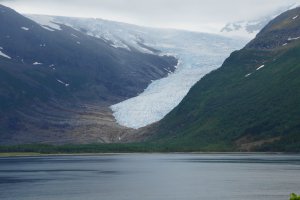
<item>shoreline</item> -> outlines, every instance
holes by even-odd
[[[141,155],[162,154],[168,154],[173,155],[177,154],[208,155],[299,155],[300,157],[300,153],[282,152],[127,152],[129,153],[122,152],[118,152],[104,153],[106,152],[100,153],[46,153],[26,152],[0,152],[0,158],[22,157],[38,157],[59,156],[98,156],[119,155],[132,155],[137,154]]]

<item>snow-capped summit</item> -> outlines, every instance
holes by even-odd
[[[220,34],[231,37],[237,37],[248,38],[253,39],[260,30],[264,27],[273,19],[277,16],[285,11],[298,7],[300,4],[294,4],[286,7],[282,7],[278,9],[271,13],[265,13],[265,16],[260,17],[260,18],[249,20],[244,20],[233,22],[228,23],[221,29]]]
[[[226,25],[221,31],[224,35],[233,37],[237,37],[254,38],[259,31],[273,18],[270,17],[266,17],[261,19],[250,21],[240,21],[226,24]]]
[[[68,26],[74,29],[82,32],[86,34],[103,40],[109,43],[111,47],[118,48],[122,48],[130,51],[135,49],[143,53],[154,54],[155,50],[149,48],[142,44],[143,40],[140,35],[143,33],[143,28],[137,26],[124,23],[105,20],[101,19],[91,18],[83,18],[67,17],[55,16],[33,15],[25,15],[29,18],[38,23],[43,27],[52,30],[61,30],[60,25]]]

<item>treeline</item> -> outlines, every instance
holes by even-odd
[[[135,153],[142,152],[140,153],[165,152],[241,152],[236,148],[227,148],[227,146],[223,144],[205,145],[198,145],[195,143],[187,143],[183,144],[174,142],[168,142],[170,143],[164,142],[131,143],[121,144],[69,144],[61,145],[39,144],[28,144],[5,146],[6,145],[0,146],[0,153],[10,153],[14,152],[25,153],[57,154],[64,153],[68,154],[75,153]],[[299,144],[291,145],[291,148],[285,148],[288,146],[280,141],[280,142],[270,145],[264,145],[257,149],[256,152],[300,152],[300,147],[296,146]]]
[[[143,152],[147,153],[156,152],[186,152],[197,151],[196,149],[185,147],[181,147],[174,145],[164,145],[152,143],[128,143],[124,144],[72,144],[60,145],[38,144],[26,144],[22,145],[4,146],[0,146],[0,153],[20,152],[24,153],[28,152],[46,154],[74,153],[134,153],[139,152],[143,153]]]

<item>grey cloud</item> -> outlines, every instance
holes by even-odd
[[[181,28],[201,31],[211,29],[218,29],[227,22],[245,19],[252,19],[263,15],[281,6],[288,5],[295,2],[300,3],[300,0],[62,0],[6,0],[0,2],[15,9],[20,12],[27,13],[57,15],[81,17],[94,17],[108,19],[149,26],[164,27]]]

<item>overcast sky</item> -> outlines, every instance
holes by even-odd
[[[142,25],[157,27],[163,27],[183,29],[198,31],[212,32],[216,32],[228,22],[242,20],[253,19],[271,12],[278,8],[296,3],[300,4],[300,0],[0,0],[1,3],[14,9],[22,13],[56,15],[64,16],[85,17],[101,18],[106,19]]]

